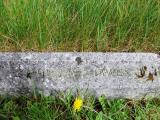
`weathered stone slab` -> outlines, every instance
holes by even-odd
[[[42,92],[47,95],[55,94],[55,91],[63,91],[70,90],[74,91],[77,89],[92,91],[97,96],[104,94],[109,98],[140,98],[146,96],[159,96],[160,92],[160,55],[151,53],[78,53],[73,53],[0,53],[0,94],[12,94],[10,95],[27,94],[33,92],[33,90],[37,92]]]

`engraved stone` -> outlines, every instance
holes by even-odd
[[[63,91],[72,90],[73,94],[77,89],[84,91],[91,91],[91,93],[97,96],[104,95],[109,98],[140,98],[146,96],[151,96],[157,97],[160,93],[160,59],[158,54],[150,53],[90,53],[92,52],[86,53],[67,52],[65,53],[36,53],[0,53],[0,94],[20,95],[24,94],[28,95],[34,91],[38,92],[42,92],[46,95],[52,95],[57,91]]]

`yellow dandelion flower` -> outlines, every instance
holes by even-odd
[[[74,102],[73,107],[74,111],[80,111],[81,108],[83,104],[83,100],[80,98],[76,98]]]

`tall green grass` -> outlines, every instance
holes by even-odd
[[[35,49],[39,50],[70,51],[76,50],[77,51],[94,51],[125,50],[150,51],[160,51],[160,0],[0,0],[0,36],[1,50],[14,49],[11,47],[15,46],[15,50],[22,50],[20,49],[28,50]]]

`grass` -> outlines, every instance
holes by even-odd
[[[0,101],[0,119],[3,120],[55,120],[53,119],[60,120],[126,120],[158,120],[160,117],[160,99],[156,98],[148,99],[149,100],[144,99],[138,100],[120,99],[108,100],[102,96],[103,97],[96,98],[92,96],[84,96],[83,99],[83,105],[80,111],[77,111],[77,112],[73,110],[73,103],[75,99],[75,97],[69,94],[60,94],[62,95],[52,97],[50,96],[46,97],[42,96],[22,97],[22,96],[18,98],[14,97],[7,97],[1,96]]]
[[[28,0],[0,0],[0,51],[137,51],[156,52],[160,51],[160,0],[86,0]]]
[[[156,52],[160,51],[160,0],[0,0],[0,51],[83,51],[137,51]],[[83,98],[83,104],[82,109],[78,112],[73,111],[73,104],[75,97],[71,95],[63,95],[56,97],[33,96],[31,97],[22,96],[18,98],[6,96],[1,96],[0,101],[0,120],[21,120],[19,119],[28,120],[51,120],[55,119],[64,120],[107,120],[133,119],[140,120],[156,120],[160,118],[160,99],[155,98],[147,100],[144,99],[140,100],[129,100],[125,99],[107,100],[102,97],[98,98],[91,96],[87,96]]]

